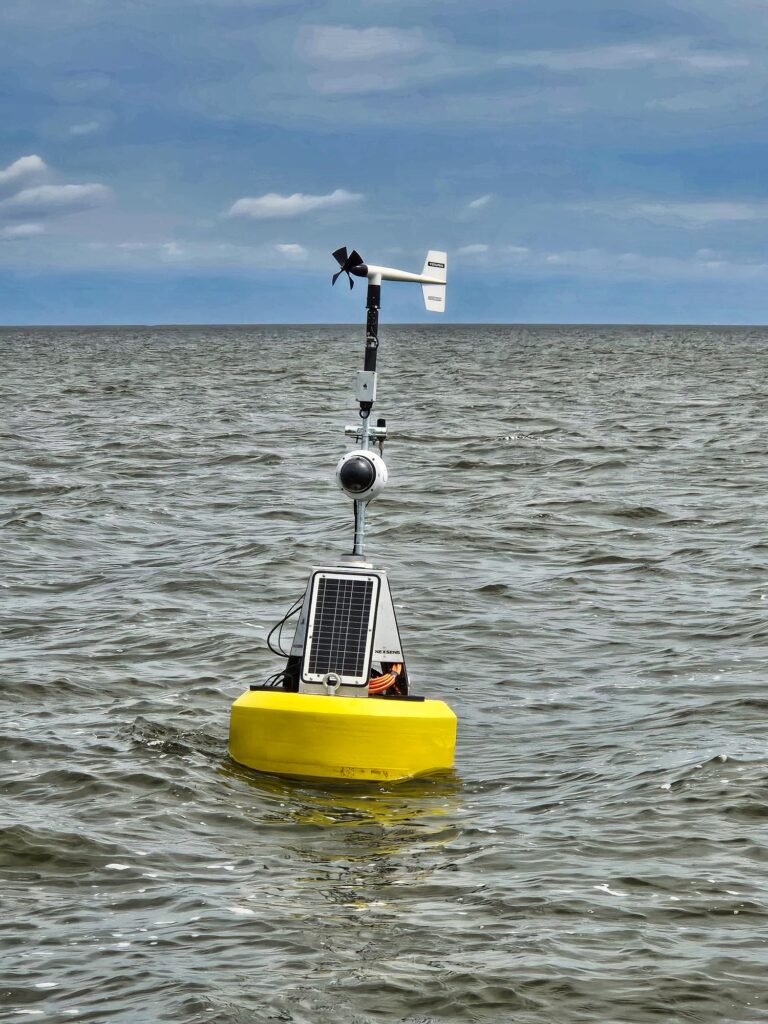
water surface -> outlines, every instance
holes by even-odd
[[[349,327],[11,329],[0,331],[0,628],[0,870],[2,878],[0,1017],[129,1024],[284,1021],[311,1024],[484,1022],[626,1024],[768,1020],[768,758],[766,744],[768,625],[766,395],[768,332],[755,328],[383,327],[377,413],[388,418],[390,487],[369,509],[369,555],[389,571],[415,689],[450,702],[461,719],[456,775],[394,786],[312,786],[256,775],[225,756],[229,703],[279,666],[264,645],[267,632],[303,588],[310,567],[350,547],[352,515],[332,480],[346,424],[356,421],[351,389],[362,351],[361,330]]]

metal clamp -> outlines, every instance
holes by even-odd
[[[374,440],[387,440],[387,427],[369,426],[367,432],[369,437]],[[346,425],[344,431],[346,436],[352,436],[359,439],[362,435],[363,426],[353,425]]]

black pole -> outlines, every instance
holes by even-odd
[[[368,371],[374,371],[376,367],[378,343],[378,317],[380,306],[381,286],[369,283],[367,289],[367,297],[366,304],[367,308],[366,341],[364,369]]]
[[[364,370],[374,372],[376,368],[378,344],[378,321],[381,287],[368,282],[366,304],[367,309],[365,354],[364,361]],[[364,557],[364,535],[365,509],[367,502],[355,499],[354,504],[355,530],[352,555]],[[360,402],[360,416],[363,422],[360,435],[362,448],[367,449],[369,445],[369,418],[371,413],[373,402],[364,400]]]

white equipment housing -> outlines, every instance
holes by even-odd
[[[359,449],[354,449],[341,457],[336,467],[336,482],[340,489],[349,497],[354,500],[368,501],[379,495],[388,481],[388,472],[387,467],[381,455],[370,449],[363,451]],[[345,487],[342,477],[345,465],[351,461],[364,459],[371,465],[374,476],[369,486],[363,490],[350,491]]]
[[[358,697],[367,697],[372,663],[404,663],[399,631],[386,572],[362,564],[358,567],[343,566],[318,567],[311,571],[289,656],[301,658],[298,692]]]
[[[392,268],[367,265],[367,279],[373,284],[379,284],[384,280],[417,283],[421,283],[426,310],[442,314],[445,310],[447,271],[447,252],[429,250],[421,274],[415,274]]]

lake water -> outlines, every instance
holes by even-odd
[[[389,571],[415,691],[447,700],[460,716],[455,774],[392,786],[309,785],[256,774],[227,760],[228,706],[240,692],[281,666],[264,645],[268,631],[303,589],[310,568],[351,547],[352,508],[333,484],[345,424],[357,420],[351,388],[363,355],[360,327],[6,329],[0,332],[0,758],[0,1018],[108,1024],[466,1022],[531,1024],[767,1021],[768,1017],[768,456],[768,329],[507,326],[382,327],[378,413],[389,420],[389,488],[369,509],[368,554]]]

